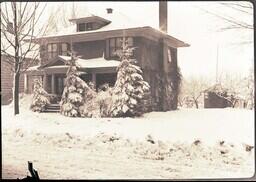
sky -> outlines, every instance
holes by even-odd
[[[194,77],[207,77],[215,80],[216,74],[216,68],[218,68],[218,77],[225,76],[226,74],[235,75],[246,75],[251,67],[253,67],[254,57],[253,49],[253,30],[237,30],[219,31],[220,27],[226,27],[227,23],[213,15],[206,13],[203,10],[211,11],[218,14],[241,19],[252,24],[253,19],[253,15],[241,13],[230,8],[227,8],[218,2],[190,2],[188,1],[184,2],[180,1],[172,2],[168,1],[168,34],[169,34],[191,45],[188,47],[178,49],[178,63],[185,78]],[[106,8],[114,8],[113,13],[117,11],[121,12],[129,17],[148,24],[149,26],[158,27],[158,14],[159,10],[158,5],[159,2],[152,1],[142,2],[110,2],[91,1],[87,2],[74,2],[76,13],[80,16],[85,16],[89,13],[101,13],[106,11]],[[72,2],[46,2],[47,5],[43,21],[47,21],[48,16],[53,8],[57,9],[60,5],[65,9],[71,9],[72,5]],[[252,43],[248,44],[241,44],[241,42],[245,42],[250,40]]]

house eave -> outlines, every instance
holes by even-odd
[[[155,41],[159,41],[159,39],[164,38],[170,46],[177,47],[175,48],[182,47],[187,47],[190,45],[180,40],[169,35],[159,31],[151,27],[147,26],[145,27],[140,27],[124,29],[120,29],[104,31],[88,32],[78,32],[71,34],[61,35],[51,36],[47,36],[39,38],[32,40],[36,43],[50,42],[54,43],[63,42],[75,42],[88,41],[103,40],[109,38],[121,36],[139,36],[143,37],[148,38]]]
[[[90,16],[88,17],[77,18],[69,19],[70,22],[75,23],[84,23],[94,21],[99,21],[107,23],[108,23],[112,22],[104,18],[97,16]]]

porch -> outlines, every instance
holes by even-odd
[[[68,68],[67,62],[71,60],[71,57],[67,56],[58,56],[57,59],[45,65],[33,67],[27,70],[25,76],[26,84],[25,82],[26,93],[32,93],[33,89],[33,80],[37,78],[41,80],[43,84],[43,87],[48,93],[56,95],[62,95],[63,90],[65,86],[66,75]],[[121,62],[114,60],[105,60],[103,56],[99,58],[89,59],[79,59],[75,61],[78,67],[78,71],[81,79],[88,83],[92,82],[97,91],[102,84],[108,83],[111,87],[115,84],[117,73],[116,69]]]
[[[66,74],[60,73],[48,73],[43,76],[43,86],[46,91],[51,94],[60,95],[62,95],[65,85]],[[100,86],[106,83],[110,85],[108,86],[114,86],[116,79],[117,74],[115,73],[103,73],[95,72],[91,73],[82,73],[79,77],[87,83],[92,82],[96,90],[98,90]]]

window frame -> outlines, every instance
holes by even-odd
[[[86,31],[86,23],[78,23],[78,32]],[[82,29],[80,28],[83,27]]]
[[[118,56],[114,54],[116,51],[121,49],[122,48],[122,44],[121,42],[119,46],[118,43],[118,41],[122,41],[123,37],[112,37],[114,38],[109,38],[109,57],[111,58],[115,58]],[[134,46],[134,37],[128,36],[130,37],[125,37],[127,40],[130,39],[132,43],[133,44],[127,46],[132,47]],[[114,47],[111,43],[111,39],[114,43]]]
[[[60,50],[59,48],[60,52],[60,55],[65,56],[69,56],[69,53],[68,53],[70,50],[70,44],[66,42],[63,42],[59,44],[60,46]],[[63,51],[63,49],[62,45],[64,45],[65,44],[67,47],[65,51]],[[65,53],[65,54],[64,55],[64,53]]]
[[[87,22],[89,23],[86,23],[85,27],[86,31],[94,30],[93,29],[93,23],[91,22]]]
[[[47,45],[47,51],[48,59],[51,59],[57,56],[58,54],[58,44],[56,43],[50,43],[48,44]],[[56,45],[56,50],[53,49],[53,45]],[[49,49],[50,46],[50,51]]]

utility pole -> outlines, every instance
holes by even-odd
[[[217,85],[219,81],[218,78],[218,68],[219,54],[219,43],[217,44],[217,48],[216,61],[216,83]]]

